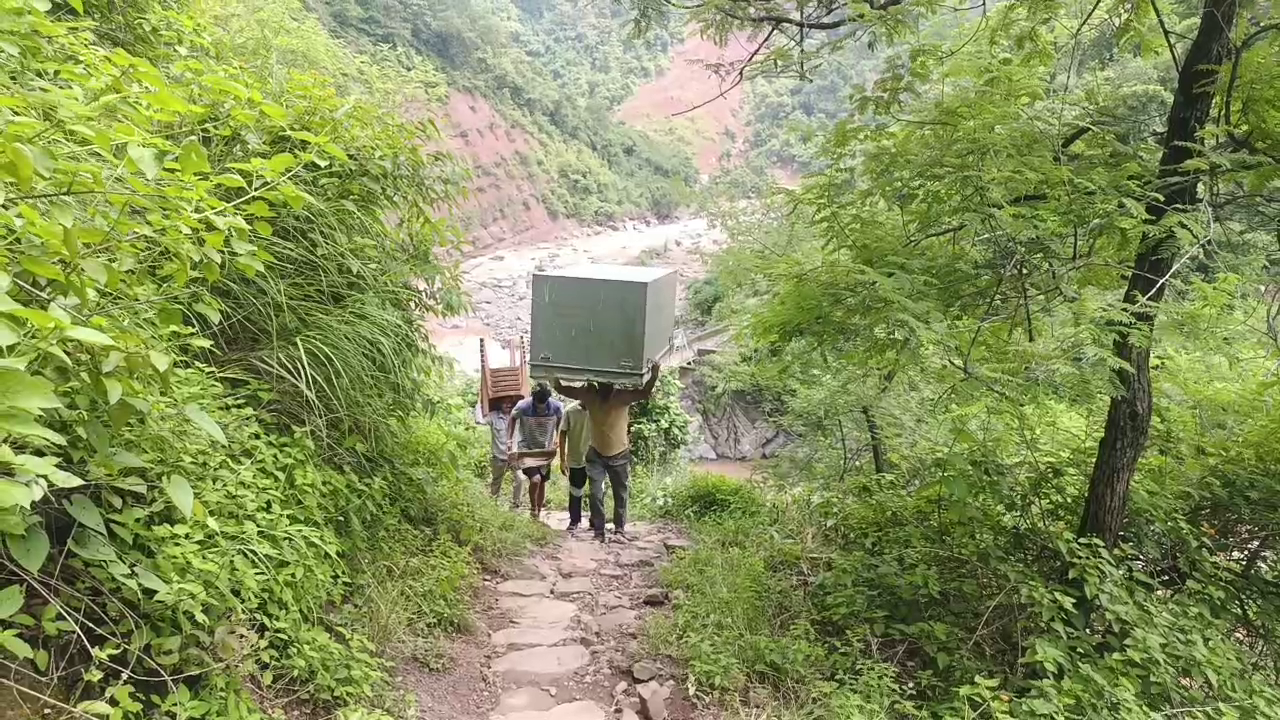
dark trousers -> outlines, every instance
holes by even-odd
[[[609,480],[613,503],[613,520],[615,531],[624,531],[626,523],[629,494],[629,480],[631,457],[629,449],[612,456],[603,456],[592,446],[587,453],[587,472],[590,482],[590,517],[592,529],[596,535],[602,536],[605,532],[604,487],[605,480]]]
[[[570,467],[568,476],[569,492],[569,507],[570,525],[577,526],[581,523],[583,495],[585,494],[588,477],[586,467]]]

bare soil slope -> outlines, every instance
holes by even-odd
[[[510,123],[484,98],[463,91],[453,90],[442,113],[441,130],[446,140],[446,147],[469,163],[473,174],[461,219],[475,252],[493,248],[547,241],[573,226],[572,222],[552,218],[540,199],[539,179],[532,168],[529,153],[538,142],[522,129]]]
[[[507,248],[525,247],[553,241],[578,228],[572,220],[552,218],[540,197],[543,179],[533,167],[530,153],[537,148],[537,139],[505,118],[483,97],[456,89],[451,91],[445,107],[432,111],[444,137],[443,148],[455,153],[471,168],[472,177],[459,219],[471,244],[468,257]],[[740,86],[719,97],[731,81],[722,82],[713,69],[742,59],[749,51],[746,42],[731,41],[729,49],[722,50],[709,40],[691,37],[675,48],[669,70],[643,86],[616,113],[619,120],[687,146],[695,157],[699,171],[708,176],[718,168],[723,158],[738,151],[747,132],[741,120],[743,98]],[[677,117],[672,115],[715,99],[701,108]],[[411,111],[426,117],[426,110]]]
[[[617,118],[633,126],[687,142],[703,175],[713,173],[720,165],[726,150],[735,154],[745,137],[746,130],[742,121],[743,93],[741,86],[731,89],[732,76],[722,79],[716,75],[716,68],[724,68],[743,59],[751,51],[746,40],[731,40],[727,48],[721,49],[709,40],[692,36],[676,47],[668,71],[640,88],[619,110]],[[699,106],[703,106],[679,116],[672,116]]]

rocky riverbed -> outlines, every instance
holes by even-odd
[[[428,331],[436,347],[455,360],[464,371],[475,374],[479,371],[479,338],[508,344],[529,336],[532,273],[587,263],[642,264],[674,269],[679,277],[678,295],[681,305],[688,283],[705,274],[707,259],[724,245],[724,236],[702,217],[663,224],[623,223],[611,229],[573,234],[552,242],[526,246],[508,247],[466,259],[461,266],[465,286],[472,299],[472,311],[468,316],[432,320]]]

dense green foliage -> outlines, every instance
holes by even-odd
[[[674,367],[663,372],[650,400],[631,406],[629,433],[635,458],[638,463],[653,468],[669,465],[678,460],[689,440],[690,417],[684,412],[680,402],[681,386]]]
[[[688,289],[686,302],[687,306],[686,314],[688,322],[696,326],[704,326],[710,323],[724,298],[724,290],[717,276],[712,276],[698,279],[691,283]]]
[[[262,707],[291,698],[355,715],[400,706],[388,680],[386,652],[411,652],[433,634],[458,628],[477,565],[515,551],[535,533],[531,524],[495,510],[474,480],[484,447],[466,421],[469,410],[420,341],[417,318],[422,310],[448,311],[459,305],[456,277],[435,259],[454,234],[430,209],[448,202],[457,187],[449,161],[418,149],[432,131],[385,114],[383,108],[440,91],[439,77],[424,69],[393,68],[343,49],[295,2],[131,3],[123,15],[115,3],[0,0],[0,45],[7,56],[0,109],[0,450],[0,654],[4,700],[110,717],[260,717]]]
[[[771,166],[805,173],[823,168],[822,137],[848,116],[851,97],[870,85],[883,61],[883,56],[864,44],[852,43],[844,46],[815,67],[806,67],[803,74],[763,72],[745,84],[749,149],[763,158]]]
[[[824,151],[824,138],[841,122],[856,117],[869,123],[879,109],[864,105],[853,109],[852,102],[870,89],[875,81],[896,63],[909,62],[906,55],[914,42],[943,39],[959,33],[964,19],[979,16],[985,6],[981,5],[956,11],[948,10],[936,15],[916,14],[913,26],[907,28],[870,26],[866,28],[815,31],[805,35],[803,44],[789,42],[770,46],[742,69],[745,92],[748,151],[752,160],[762,161],[768,168],[807,173],[825,168],[830,159]],[[887,111],[886,120],[896,116]]]
[[[669,215],[685,203],[687,190],[697,180],[691,157],[682,149],[615,121],[612,114],[634,89],[663,66],[672,39],[668,33],[657,33],[644,42],[627,38],[622,10],[608,2],[585,3],[574,0],[312,0],[313,5],[332,25],[367,42],[410,50],[441,65],[455,85],[492,101],[506,119],[532,132],[539,144],[530,150],[530,163],[541,179],[543,200],[551,212],[590,221],[629,215]]]
[[[679,597],[672,620],[654,629],[653,643],[687,661],[699,690],[780,704],[773,716],[817,718],[901,717],[1260,718],[1280,715],[1275,533],[1280,527],[1274,368],[1280,353],[1275,285],[1280,34],[1262,7],[1247,2],[1225,40],[1193,44],[1226,13],[1185,3],[1006,3],[938,42],[905,34],[915,16],[909,1],[865,20],[906,43],[821,146],[821,169],[800,187],[753,208],[735,204],[720,215],[737,243],[718,265],[721,316],[741,319],[738,356],[711,370],[711,381],[760,396],[798,441],[774,467],[779,482],[754,490],[701,480],[658,506],[694,519],[700,547],[675,562],[667,578]],[[1145,369],[1136,347],[1151,348],[1151,434],[1129,434],[1142,450],[1112,538],[1091,530],[1092,487],[1116,474],[1104,435]],[[787,3],[705,0],[692,12],[715,31],[736,27],[730,14],[745,5],[782,14],[795,8]],[[1169,111],[1196,94],[1209,97],[1204,128],[1175,141],[1188,116]],[[1227,45],[1224,62],[1206,66],[1194,52]],[[1163,166],[1171,148],[1190,147],[1190,156]],[[1126,298],[1135,277],[1157,288]],[[824,9],[861,3],[815,2],[815,18]],[[1142,404],[1120,418],[1140,425]],[[1143,277],[1157,259],[1169,269]]]

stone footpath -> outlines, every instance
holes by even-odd
[[[567,534],[503,578],[492,578],[489,588],[496,598],[496,608],[485,621],[490,632],[487,681],[491,686],[488,720],[684,720],[693,717],[692,710],[661,661],[638,657],[636,634],[645,615],[668,604],[667,592],[658,588],[657,568],[688,543],[674,529],[634,522],[629,529],[630,540],[602,544],[592,540],[589,530],[571,538]],[[545,522],[562,532],[567,522],[567,513],[549,513]]]

